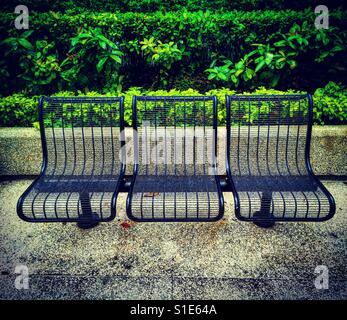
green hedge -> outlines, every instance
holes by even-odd
[[[134,11],[151,12],[160,10],[169,11],[181,10],[183,7],[190,11],[205,10],[243,10],[266,9],[278,10],[283,9],[301,9],[311,7],[311,8],[321,4],[321,1],[303,0],[294,0],[290,1],[282,0],[212,0],[170,0],[166,1],[160,0],[72,0],[64,1],[55,0],[51,1],[45,0],[23,0],[19,3],[26,5],[32,10],[41,12],[51,10],[61,11],[78,8],[86,8],[99,11],[119,11],[123,12],[130,11]],[[2,6],[4,10],[13,11],[14,6],[12,0],[3,0]],[[329,1],[329,7],[332,8],[345,5],[343,0],[337,0],[333,1]]]
[[[331,82],[323,88],[320,88],[315,91],[313,96],[314,102],[314,120],[316,124],[340,124],[347,123],[347,89],[341,85]],[[0,126],[4,127],[9,126],[37,126],[37,110],[38,96],[29,97],[22,93],[17,93],[10,96],[0,98]],[[169,91],[162,90],[150,91],[140,88],[134,87],[120,94],[125,96],[125,119],[127,124],[131,125],[131,108],[132,96],[137,95],[170,96],[183,96],[202,95],[197,91],[192,89],[184,90],[178,90],[174,89]],[[226,94],[230,95],[236,93],[235,91],[225,88],[209,90],[205,95],[216,95],[219,101],[219,106],[218,119],[220,124],[225,124],[226,117],[224,103]],[[80,92],[76,93],[63,91],[55,94],[52,96],[114,96],[110,93],[106,94],[101,94],[97,92],[82,93]],[[298,92],[294,90],[282,91],[271,89],[259,88],[252,93],[261,94],[289,94]]]
[[[302,50],[301,45],[297,46],[296,67],[289,71],[278,84],[279,89],[295,88],[302,90],[312,90],[323,85],[330,80],[337,82],[346,82],[346,61],[343,57],[347,50],[330,54],[334,47],[337,37],[346,42],[347,11],[330,11],[330,28],[326,33],[326,40],[318,39],[319,32],[314,28],[315,15],[312,9],[301,11],[235,11],[223,13],[202,12],[140,13],[129,12],[125,13],[95,13],[85,10],[78,13],[69,11],[65,13],[54,12],[34,13],[30,14],[30,29],[34,32],[26,39],[33,44],[33,48],[19,48],[6,55],[7,47],[0,47],[0,83],[0,94],[7,95],[24,89],[31,94],[44,92],[49,95],[57,90],[98,90],[113,87],[119,82],[125,88],[140,86],[148,88],[175,88],[183,89],[191,87],[203,91],[226,84],[208,80],[205,71],[214,59],[224,56],[236,63],[247,53],[254,49],[253,43],[270,43],[282,37],[281,33],[287,33],[295,23],[301,26],[305,21],[307,25],[304,36],[308,39],[309,44]],[[77,79],[88,79],[87,84],[81,81],[69,82],[63,79],[62,74],[65,66],[60,65],[69,54],[71,38],[83,29],[99,27],[106,37],[116,43],[124,54],[122,64],[117,79],[107,76],[105,69],[98,74],[91,55],[82,60],[86,65],[84,74],[79,74]],[[150,38],[168,44],[171,40],[183,53],[165,66],[165,59],[156,63],[146,58],[140,42]],[[17,37],[22,33],[13,27],[14,14],[1,13],[0,38]],[[265,77],[256,77],[253,81],[239,85],[240,90],[251,90],[261,85],[270,86],[272,82]],[[41,53],[43,39],[49,47],[46,60],[38,65],[33,65],[32,54]],[[315,61],[322,52],[328,54],[321,62]],[[40,44],[35,44],[36,40],[41,40]],[[38,72],[30,72],[38,68]]]

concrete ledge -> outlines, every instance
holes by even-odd
[[[42,156],[40,135],[38,130],[31,128],[0,128],[0,175],[37,175],[40,171]],[[347,126],[314,126],[311,144],[311,163],[316,174],[321,175],[347,175],[347,159],[346,155],[347,147]],[[220,174],[225,174],[225,128],[220,127],[218,130],[219,141],[218,160]],[[127,165],[127,174],[132,174],[132,167]],[[127,130],[125,135],[129,136],[131,131]]]

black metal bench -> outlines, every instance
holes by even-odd
[[[124,98],[41,98],[39,102],[39,116],[43,155],[43,163],[40,175],[19,199],[17,207],[18,215],[27,222],[77,222],[81,228],[93,227],[99,222],[112,220],[116,214],[116,201],[119,191],[128,192],[126,208],[129,218],[138,221],[216,221],[224,215],[224,203],[222,191],[233,192],[236,216],[241,220],[252,221],[261,227],[269,227],[277,221],[325,221],[335,214],[335,200],[313,173],[310,165],[309,154],[312,125],[312,99],[310,95],[261,96],[257,95],[235,95],[226,97],[227,126],[226,161],[227,171],[226,184],[223,176],[218,176],[216,170],[217,136],[217,100],[215,96],[181,97],[133,97],[132,115],[134,142],[134,157],[129,157],[134,167],[132,176],[125,176]]]
[[[125,169],[125,161],[120,156],[124,157],[121,147],[124,143],[123,103],[124,99],[120,98],[41,98],[39,102],[39,117],[43,154],[43,165],[40,175],[24,193],[18,201],[17,210],[19,216],[26,221],[35,222],[78,222],[79,226],[83,228],[94,227],[99,221],[111,221],[116,215],[116,199]]]
[[[127,213],[130,218],[137,221],[214,221],[219,219],[223,216],[224,210],[223,196],[221,191],[219,179],[216,173],[217,109],[217,98],[212,96],[186,97],[133,97],[133,119],[135,160],[133,176],[127,200]]]
[[[235,95],[227,97],[227,171],[228,181],[234,194],[236,216],[241,220],[252,221],[260,226],[267,227],[272,225],[276,221],[323,221],[332,217],[335,212],[335,204],[332,196],[313,173],[310,163],[309,156],[312,122],[312,97],[308,95],[263,96],[259,95]]]

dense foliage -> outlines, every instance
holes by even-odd
[[[347,89],[331,81],[326,87],[317,89],[313,95],[314,105],[314,120],[316,124],[333,123],[347,123],[347,111],[346,107],[347,101]],[[0,126],[37,126],[37,110],[38,96],[29,97],[22,93],[17,93],[10,96],[0,98]],[[197,91],[192,89],[184,90],[173,89],[169,91],[164,90],[150,91],[141,88],[133,87],[120,94],[125,96],[125,120],[127,125],[131,125],[131,118],[132,114],[131,107],[131,102],[134,95],[174,96],[202,95]],[[235,94],[235,91],[227,88],[213,89],[205,93],[205,95],[216,95],[219,101],[218,116],[219,125],[224,125],[226,120],[226,113],[224,105],[225,101],[225,95]],[[112,96],[112,93],[102,94],[97,92],[77,93],[64,91],[56,93],[52,96]],[[285,92],[273,89],[258,88],[252,93],[261,94],[287,94],[296,93],[292,89]]]
[[[347,10],[343,0],[329,1],[329,29],[317,29],[314,24],[317,16],[313,10],[321,1],[297,0],[290,1],[280,0],[170,0],[73,0],[23,0],[20,4],[27,5],[30,11],[29,30],[17,30],[14,26],[14,3],[10,0],[3,0],[0,17],[0,126],[31,126],[37,122],[37,101],[39,95],[125,95],[126,104],[125,117],[127,124],[131,124],[131,99],[133,95],[149,94],[156,95],[193,95],[201,93],[218,95],[220,103],[224,103],[225,95],[235,92],[279,93],[304,92],[314,93],[315,108],[314,113],[315,122],[321,124],[347,123],[346,99],[347,69],[346,49],[347,37]],[[221,107],[218,116],[221,124],[225,123],[225,108]]]
[[[30,31],[20,31],[13,28],[14,13],[1,13],[0,18],[3,23],[0,29],[1,42],[0,59],[0,94],[7,95],[23,90],[31,94],[50,94],[60,90],[97,90],[103,92],[114,90],[120,91],[133,86],[140,86],[149,89],[192,88],[203,91],[224,86],[238,90],[252,90],[260,86],[272,87],[284,90],[289,88],[310,91],[323,86],[329,81],[346,83],[346,72],[347,65],[345,44],[347,40],[346,24],[347,11],[335,10],[330,12],[330,26],[328,30],[314,28],[315,14],[312,9],[299,10],[271,11],[192,12],[118,13],[102,12],[97,14],[85,9],[80,11],[30,13]]]
[[[322,4],[322,1],[316,0],[294,0],[290,1],[286,0],[200,0],[112,0],[69,0],[65,1],[57,0],[21,0],[20,3],[26,5],[36,11],[50,11],[48,10],[61,11],[79,8],[89,8],[90,10],[115,12],[116,11],[124,12],[135,11],[145,12],[162,11],[176,11],[184,8],[190,11],[207,10],[223,10],[227,11],[234,10],[245,10],[270,9],[274,10],[291,9],[297,9],[313,8],[318,5]],[[2,0],[2,8],[8,10],[13,11],[13,0]],[[329,0],[329,7],[334,8],[345,5],[343,0]]]

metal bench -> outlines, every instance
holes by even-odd
[[[310,95],[261,96],[257,95],[233,95],[226,98],[227,119],[226,184],[223,176],[218,176],[216,169],[217,137],[217,100],[215,96],[163,97],[133,97],[132,114],[134,157],[129,158],[134,167],[132,176],[125,176],[124,98],[41,98],[39,102],[39,117],[43,154],[43,163],[41,173],[19,199],[17,207],[18,214],[23,220],[33,222],[77,222],[81,228],[91,228],[100,222],[114,220],[116,213],[116,200],[119,192],[128,192],[126,207],[128,217],[136,221],[216,221],[224,215],[224,203],[222,191],[233,192],[236,216],[241,220],[252,221],[262,227],[270,227],[277,221],[325,221],[335,214],[335,200],[313,173],[310,165],[309,154],[312,125],[312,99]]]
[[[241,220],[252,221],[262,227],[270,227],[277,221],[323,221],[332,217],[335,212],[335,204],[332,196],[313,173],[310,163],[309,157],[312,122],[312,96],[301,95],[275,95],[271,96],[251,95],[234,95],[226,97],[227,111],[227,174],[229,183],[234,195],[236,216]]]
[[[215,96],[183,97],[154,97],[142,96],[133,98],[133,112],[134,146],[135,162],[133,176],[127,200],[127,213],[130,218],[136,221],[214,221],[220,219],[224,212],[224,204],[219,179],[216,173],[217,114],[217,100]]]
[[[33,222],[77,222],[81,228],[87,228],[95,226],[99,222],[112,220],[116,213],[116,199],[125,169],[125,161],[120,156],[124,157],[121,147],[124,143],[123,130],[123,98],[96,98],[41,98],[39,102],[39,117],[43,154],[43,163],[40,175],[24,193],[18,201],[17,210],[18,214],[23,220]]]

